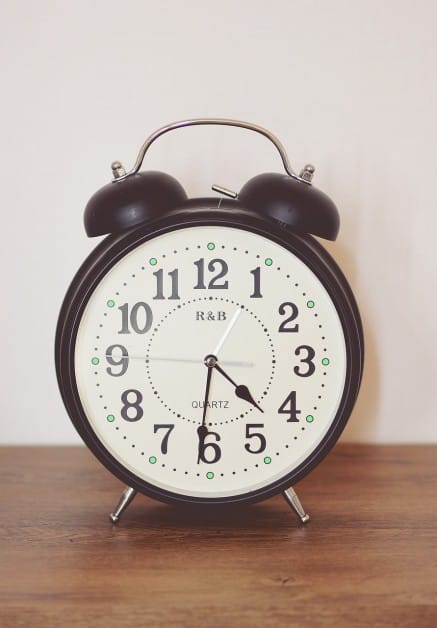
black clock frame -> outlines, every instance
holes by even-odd
[[[279,223],[248,210],[238,201],[209,198],[189,199],[176,209],[147,224],[105,238],[88,257],[82,265],[73,280],[62,305],[56,333],[55,348],[56,369],[60,391],[67,411],[77,431],[87,446],[109,471],[127,485],[144,494],[164,502],[175,504],[216,505],[246,503],[260,501],[281,492],[300,480],[322,461],[340,436],[350,416],[359,390],[363,367],[364,345],[360,315],[352,292],[342,272],[334,260],[314,237],[307,235],[298,235]],[[292,471],[269,485],[247,493],[224,497],[195,497],[171,492],[144,481],[121,464],[103,445],[91,427],[80,401],[74,370],[74,352],[77,333],[83,312],[92,293],[105,274],[126,254],[141,244],[162,234],[182,228],[204,225],[230,227],[250,231],[268,238],[295,254],[314,272],[327,290],[336,308],[344,331],[347,359],[345,387],[337,413],[326,435],[306,459]]]

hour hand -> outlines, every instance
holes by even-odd
[[[235,388],[235,394],[242,399],[250,403],[259,410],[263,413],[263,411],[259,405],[256,402],[252,396],[247,386],[243,385],[237,385]]]
[[[216,362],[213,367],[234,386],[234,391],[236,396],[246,401],[255,407],[263,413],[263,411],[260,407],[256,402],[249,390],[247,386],[242,384],[238,386],[232,379]]]

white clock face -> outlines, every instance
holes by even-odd
[[[256,491],[284,477],[306,460],[326,435],[338,411],[346,379],[346,350],[342,324],[329,294],[315,274],[294,254],[267,238],[241,229],[218,226],[198,226],[180,229],[161,235],[138,246],[108,271],[90,297],[78,328],[75,351],[76,382],[83,409],[95,434],[112,456],[140,479],[171,493],[201,498],[229,497]]]

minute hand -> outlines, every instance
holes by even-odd
[[[260,407],[256,402],[250,392],[247,386],[243,385],[237,385],[227,373],[216,363],[214,366],[215,369],[231,383],[235,387],[235,395],[251,404],[263,413],[263,411]]]
[[[201,454],[201,448],[203,447],[205,439],[208,434],[208,429],[206,426],[206,420],[207,410],[209,403],[209,395],[211,382],[212,372],[212,367],[207,365],[208,370],[207,375],[206,386],[204,400],[203,411],[202,424],[197,428],[198,438],[199,439],[198,446],[198,456],[197,463],[200,464]]]

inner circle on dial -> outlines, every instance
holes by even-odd
[[[269,328],[249,307],[232,300],[219,297],[204,297],[179,302],[153,327],[146,349],[146,370],[148,383],[164,408],[175,417],[197,424],[202,423],[208,369],[205,362],[207,357],[213,355],[217,360],[217,364],[237,386],[246,386],[258,406],[262,409],[262,402],[268,394],[275,374],[276,360],[274,348]],[[254,405],[236,395],[236,387],[216,368],[212,368],[211,380],[207,406],[206,425],[216,426],[236,421],[251,413],[254,418],[262,418],[261,411]]]

